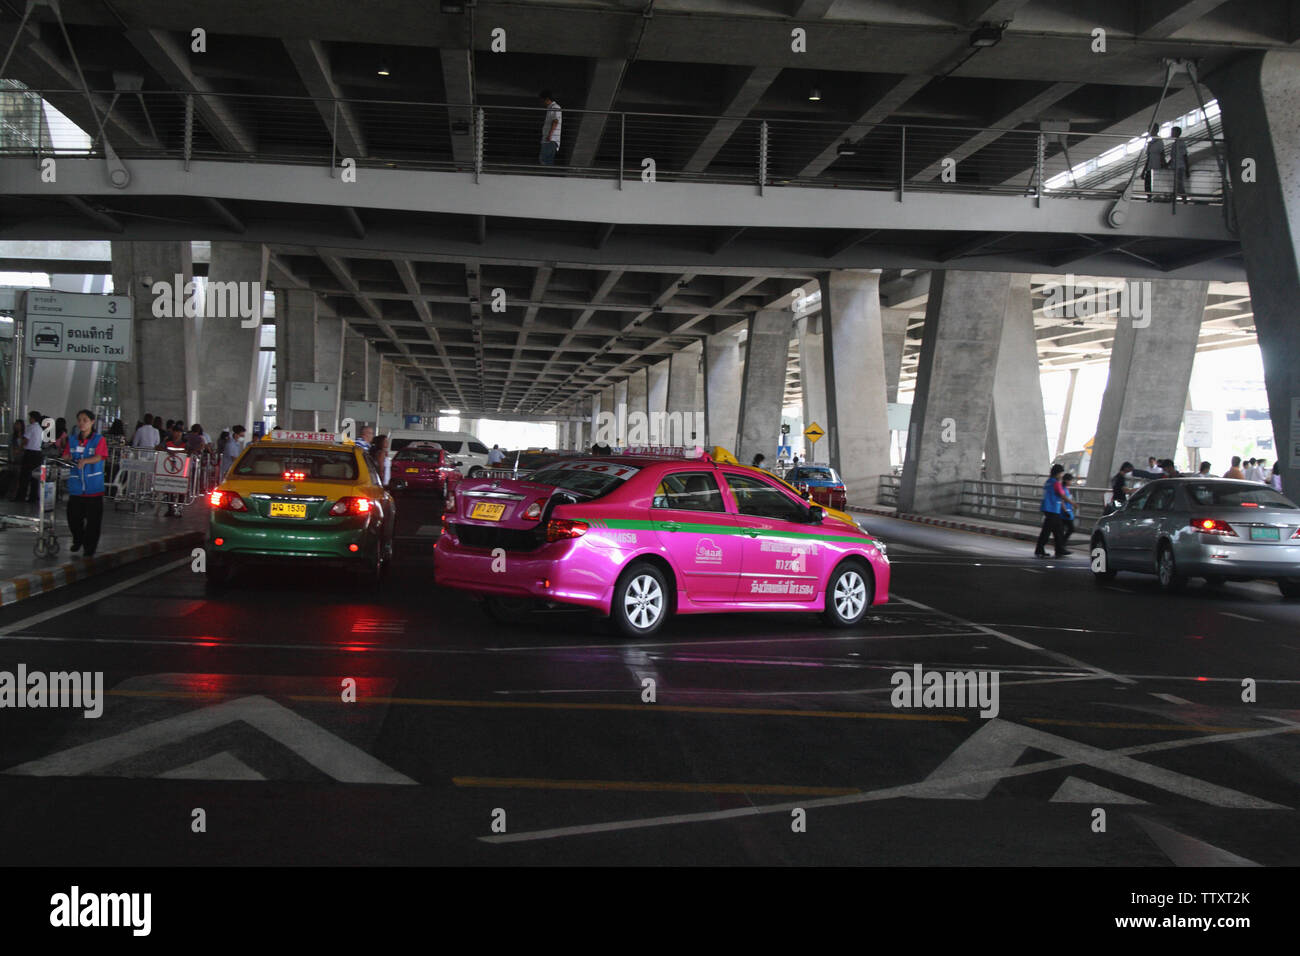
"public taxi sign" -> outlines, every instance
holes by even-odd
[[[803,433],[805,437],[815,444],[820,438],[824,437],[825,433],[824,429],[816,422],[811,422],[805,429]]]

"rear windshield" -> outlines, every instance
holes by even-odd
[[[1296,510],[1297,506],[1284,496],[1268,487],[1260,485],[1252,486],[1224,483],[1190,484],[1187,489],[1190,501],[1196,506],[1209,507],[1219,506],[1232,507],[1252,506],[1275,509]]]
[[[794,472],[794,479],[836,481],[838,480],[830,468],[805,467],[801,466]]]
[[[437,464],[441,462],[441,452],[437,450],[421,448],[412,448],[408,447],[399,452],[395,457],[394,461],[413,461]]]
[[[538,470],[528,477],[528,481],[550,485],[572,492],[589,499],[603,496],[637,473],[641,469],[623,465],[597,461],[576,460],[557,463]]]
[[[234,475],[246,477],[281,478],[286,471],[301,472],[305,474],[305,480],[344,480],[355,481],[358,476],[356,455],[352,450],[273,447],[254,447],[247,449],[233,469]]]

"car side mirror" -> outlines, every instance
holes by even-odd
[[[810,523],[819,524],[823,522],[825,514],[824,509],[818,505],[812,505],[809,509],[809,519]]]

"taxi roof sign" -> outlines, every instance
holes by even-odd
[[[347,443],[351,444],[352,440],[336,433],[302,430],[294,430],[274,429],[263,437],[262,441],[315,442],[333,444]]]

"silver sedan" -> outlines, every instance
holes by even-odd
[[[1300,598],[1300,506],[1263,484],[1240,480],[1188,477],[1155,480],[1140,489],[1119,510],[1100,518],[1091,535],[1092,572],[1099,583],[1113,579],[1119,570],[1156,575],[1163,590],[1179,591],[1190,577],[1202,577],[1210,587],[1228,580],[1274,579],[1285,598]]]

